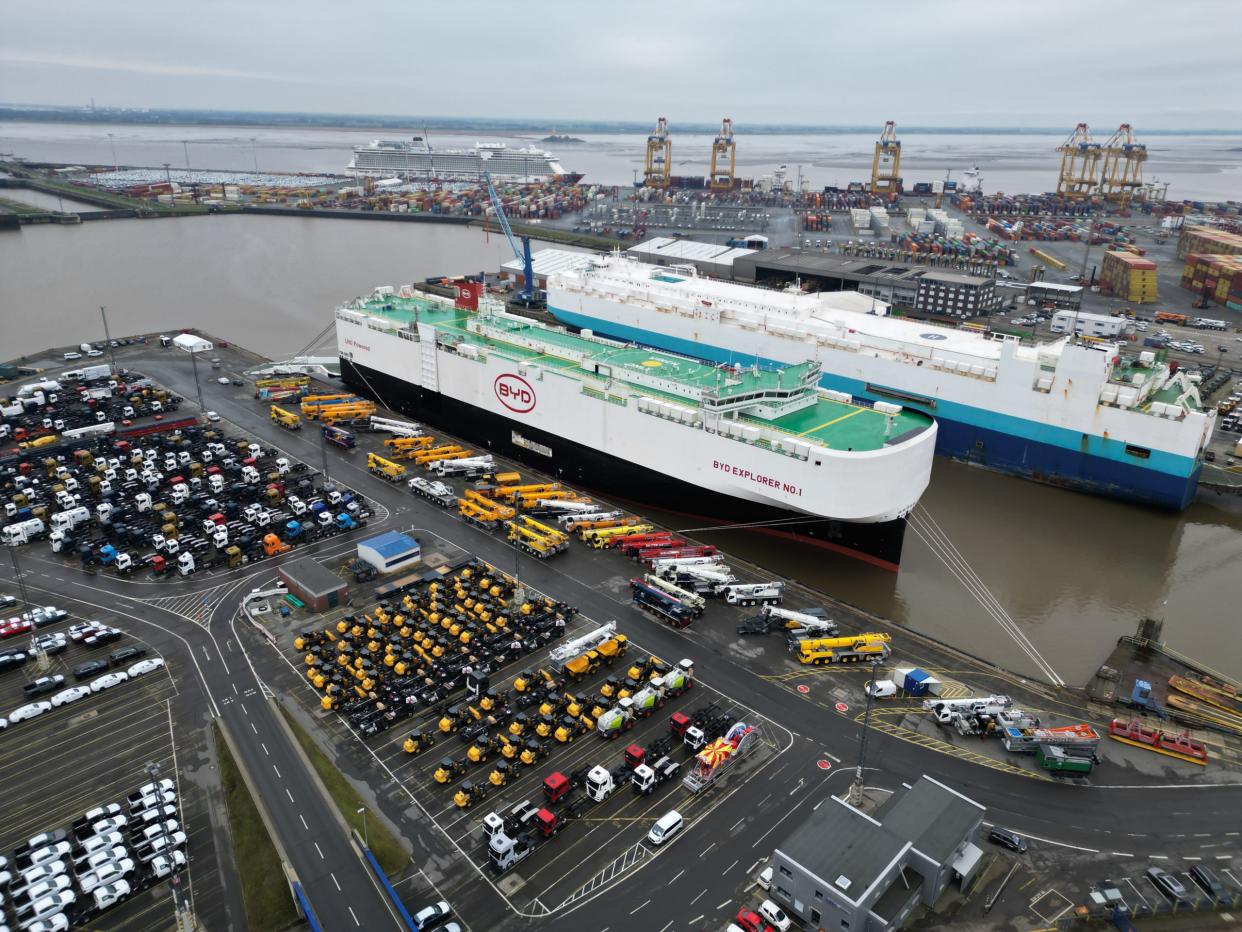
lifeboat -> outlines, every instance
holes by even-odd
[[[1145,726],[1141,721],[1136,719],[1129,720],[1113,719],[1107,730],[1111,739],[1199,765],[1206,765],[1208,756],[1206,747],[1203,743],[1191,739],[1188,731],[1175,735]]]

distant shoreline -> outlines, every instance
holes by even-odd
[[[78,107],[35,107],[9,104],[0,106],[0,121],[39,123],[74,123],[108,125],[170,126],[236,126],[278,128],[327,128],[351,130],[390,130],[399,129],[546,135],[550,124],[568,134],[606,134],[625,135],[650,132],[651,124],[632,121],[588,121],[568,123],[562,119],[459,118],[299,113],[258,113],[242,111],[147,110],[89,110]],[[902,124],[901,134],[986,135],[1045,135],[1068,132],[1066,127],[915,126]],[[876,125],[823,125],[738,123],[748,134],[785,135],[846,135],[877,132]],[[1190,135],[1217,136],[1242,135],[1242,129],[1163,129],[1142,127],[1143,136]],[[713,134],[719,130],[719,124],[677,121],[677,132],[689,134]]]

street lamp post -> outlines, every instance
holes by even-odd
[[[104,306],[100,306],[101,315],[105,336],[105,341],[108,346],[111,362],[112,373],[115,376],[118,372],[115,360],[115,348],[111,340],[106,315],[106,310]]]
[[[191,171],[190,170],[190,162],[188,152],[188,140],[182,140],[185,157],[186,167],[187,172]]]
[[[192,914],[183,909],[180,892],[180,878],[176,868],[175,851],[168,836],[166,819],[160,818],[157,823],[160,827],[160,836],[164,841],[162,852],[169,866],[169,873],[174,909],[175,929],[180,930],[192,930],[195,925]],[[144,768],[153,783],[157,781],[160,771],[159,764],[149,761]],[[157,799],[160,795],[157,785],[156,793]]]
[[[369,851],[369,836],[367,822],[367,812],[366,807],[361,807],[356,810],[362,817],[362,821],[364,837],[364,845]]]
[[[108,133],[108,134],[114,166],[114,171],[119,171],[119,164],[117,159],[113,133]]]
[[[250,140],[252,148],[252,154],[254,169],[257,175],[259,170],[257,160],[257,156],[256,137],[250,137]]]
[[[856,807],[861,804],[865,787],[864,780],[864,768],[870,715],[874,700],[874,686],[876,674],[879,664],[879,658],[873,658],[870,663],[872,688],[865,688],[867,699],[864,714],[862,734],[860,740],[859,754],[855,777],[849,791],[848,800],[850,804]]]
[[[206,410],[203,400],[197,367],[197,350],[191,350],[190,353],[198,403],[200,410]]]

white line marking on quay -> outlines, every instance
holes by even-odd
[[[273,769],[279,779],[283,779],[283,777],[281,776],[280,772],[275,764],[273,764]]]
[[[689,905],[692,905],[698,901],[701,897],[707,893],[707,889],[705,888],[691,901]]]
[[[671,879],[670,879],[666,885],[670,885],[678,879],[685,873],[684,867],[680,872]]]
[[[304,817],[300,812],[299,814],[299,818],[303,826],[304,830],[308,830],[308,826]]]
[[[321,859],[324,859],[324,855],[317,842],[313,842],[314,846]]]
[[[291,803],[295,803],[291,793],[287,787],[286,789],[286,793]]]
[[[330,872],[330,876],[339,893],[342,889],[339,882],[335,876],[335,874]]]
[[[646,906],[650,904],[651,900],[648,899],[634,909],[629,912],[631,916],[642,909]]]
[[[356,926],[360,926],[360,923],[355,914],[351,906],[347,907],[350,914],[354,921]]]

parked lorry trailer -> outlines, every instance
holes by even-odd
[[[693,609],[676,598],[661,590],[650,585],[639,579],[631,579],[631,591],[635,605],[674,627],[683,628],[691,624],[697,615]]]
[[[429,480],[419,475],[409,479],[408,486],[413,493],[433,503],[445,508],[451,507],[456,501],[457,497],[452,487],[443,482],[436,480]]]
[[[749,584],[743,584],[737,583],[725,585],[718,590],[718,594],[724,597],[725,601],[729,604],[750,606],[764,604],[778,605],[783,601],[784,582],[778,581]],[[658,565],[664,561],[656,561]]]
[[[672,582],[652,574],[648,574],[643,577],[643,581],[649,586],[657,589],[672,597],[688,607],[696,617],[702,616],[707,602],[701,595],[683,588]]]

